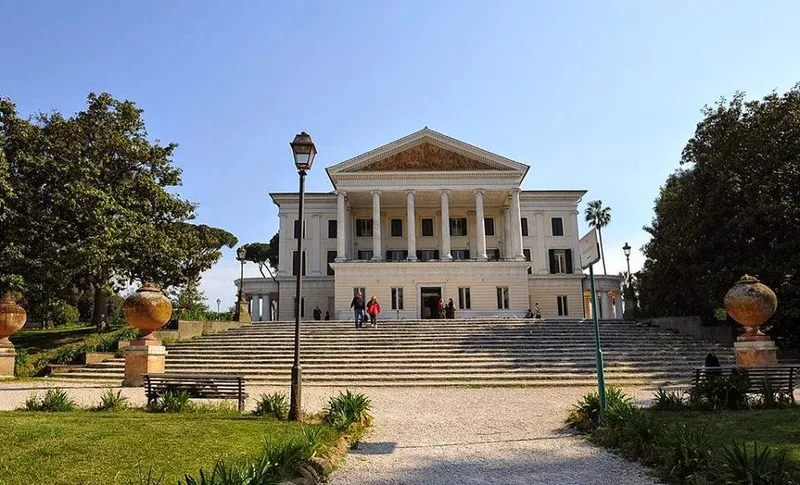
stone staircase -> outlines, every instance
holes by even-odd
[[[355,329],[351,322],[303,322],[301,333],[301,361],[304,385],[357,386],[571,386],[596,385],[593,324],[587,320],[416,320],[397,322],[382,322],[377,329]],[[228,330],[224,333],[201,337],[169,346],[165,372],[244,374],[251,385],[285,385],[289,382],[293,352],[294,324],[289,322],[271,322]],[[659,385],[687,383],[694,367],[701,366],[707,353],[715,352],[723,364],[732,362],[732,349],[632,322],[602,322],[600,328],[607,383],[618,385]],[[72,379],[122,381],[125,359],[119,358],[74,370],[63,376]]]

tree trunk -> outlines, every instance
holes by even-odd
[[[604,254],[604,249],[603,245],[602,232],[600,228],[598,228],[598,233],[600,241],[600,245],[601,257],[603,265],[603,274],[605,275],[607,274],[606,269],[606,262]]]
[[[94,284],[94,299],[92,317],[92,323],[96,328],[97,332],[103,331],[107,323],[106,322],[107,315],[106,315],[108,303],[108,294],[105,290],[104,286],[100,284]]]

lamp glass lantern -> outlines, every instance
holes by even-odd
[[[315,146],[311,137],[307,132],[303,131],[295,136],[294,140],[290,144],[293,154],[296,167],[300,171],[306,171],[310,170],[317,151]]]
[[[631,249],[630,245],[626,242],[622,249],[623,249],[624,253],[626,257],[629,257],[631,253]]]
[[[246,250],[244,247],[240,247],[237,251],[237,260],[242,261],[244,261],[246,256]]]

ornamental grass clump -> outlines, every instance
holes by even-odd
[[[121,395],[121,391],[119,390],[115,393],[112,389],[108,389],[102,394],[100,404],[93,409],[97,411],[123,411],[129,409],[129,401],[127,397]]]
[[[272,417],[279,420],[284,420],[287,418],[289,409],[288,399],[285,393],[275,392],[270,394],[261,394],[256,403],[256,407],[253,413],[254,415]]]
[[[360,393],[353,393],[348,390],[344,393],[340,392],[338,396],[330,397],[324,416],[324,421],[330,424],[340,430],[346,430],[355,427],[364,429],[372,425],[373,417],[371,413],[371,399]]]
[[[600,424],[600,398],[598,392],[591,392],[587,394],[575,405],[571,409],[566,422],[570,426],[582,432],[590,432],[597,428]],[[615,387],[608,387],[606,390],[606,403],[607,409],[620,404],[630,404],[631,398]]]
[[[26,400],[22,410],[31,411],[56,412],[67,412],[77,410],[77,405],[68,395],[64,390],[57,388],[53,388],[47,390],[43,397],[39,398],[36,394],[29,396]]]
[[[668,390],[659,387],[653,398],[652,408],[657,410],[672,411],[678,411],[686,408],[686,404],[684,400],[684,395],[682,391]]]
[[[186,391],[181,391],[175,392],[171,391],[167,391],[153,403],[147,407],[150,412],[163,413],[182,413],[191,411],[193,407],[190,398],[190,394]]]
[[[722,458],[723,478],[725,484],[734,485],[791,485],[795,483],[792,479],[786,457],[786,451],[774,452],[770,447],[753,442],[729,447],[725,446]]]
[[[685,483],[690,483],[694,481],[699,481],[711,483],[711,474],[714,463],[711,438],[706,428],[694,427],[688,427],[684,424],[679,424],[667,430],[658,444],[658,453],[662,463],[662,469],[665,473],[665,478],[678,479]]]

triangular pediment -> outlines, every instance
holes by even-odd
[[[461,154],[435,145],[429,142],[422,143],[355,169],[345,170],[345,172],[391,172],[414,171],[463,171],[486,170],[511,170],[506,167],[496,167]]]
[[[328,168],[327,172],[335,180],[338,174],[373,173],[377,174],[391,172],[497,172],[519,175],[520,180],[528,170],[528,166],[426,128],[424,129]]]

